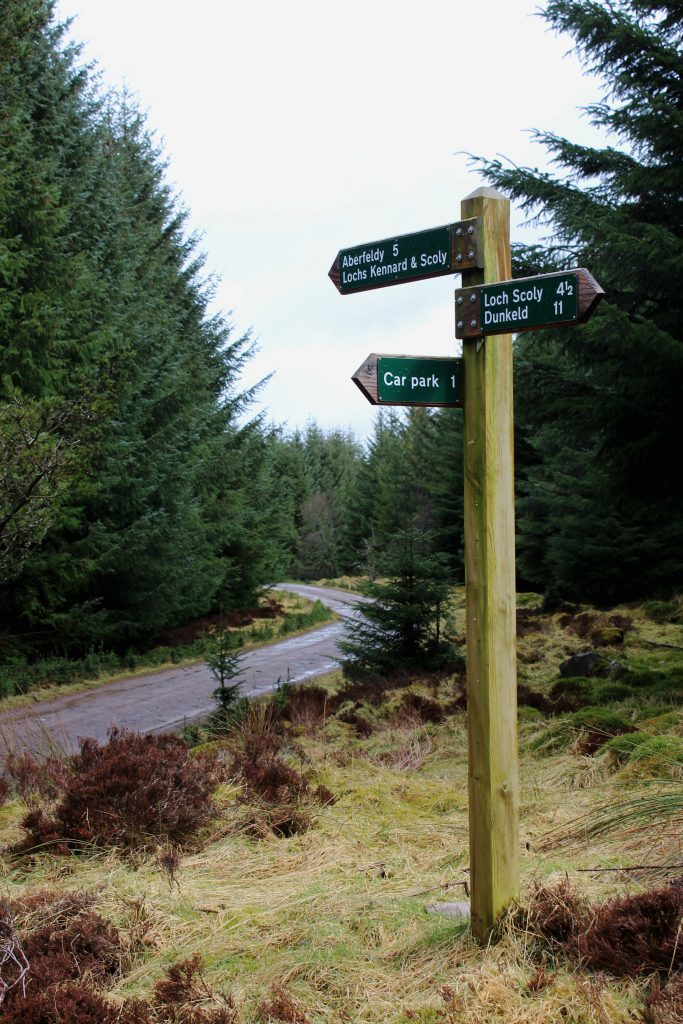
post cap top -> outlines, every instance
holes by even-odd
[[[499,191],[489,186],[480,186],[468,195],[467,195],[463,201],[471,200],[475,198],[484,197],[509,201],[509,198]]]

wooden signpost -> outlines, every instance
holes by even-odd
[[[487,942],[501,914],[519,895],[519,811],[516,655],[516,591],[515,584],[512,338],[508,333],[489,343],[479,337],[463,341],[465,381],[464,402],[464,543],[465,555],[468,735],[469,765],[468,769],[471,904],[471,928],[478,941]],[[480,188],[461,203],[462,215],[482,218],[484,269],[462,275],[465,288],[510,278],[509,201],[494,189]]]
[[[370,354],[351,378],[372,405],[448,407],[462,407],[462,360],[457,358]]]
[[[339,251],[329,275],[342,294],[462,271],[462,287],[455,292],[456,336],[463,342],[463,359],[371,354],[351,378],[373,405],[464,406],[464,521],[466,589],[471,931],[482,943],[489,940],[500,917],[519,894],[519,801],[516,690],[516,595],[515,590],[512,333],[580,323],[588,319],[605,293],[584,268],[522,279],[510,280],[509,200],[492,188],[479,188],[462,202],[459,223]]]

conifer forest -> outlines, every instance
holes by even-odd
[[[380,411],[368,441],[314,424],[290,433],[250,412],[255,393],[240,386],[240,372],[250,357],[251,340],[210,309],[212,289],[196,239],[186,228],[186,212],[166,181],[165,159],[138,109],[126,94],[103,93],[60,27],[48,0],[3,0],[0,30],[1,177],[0,190],[0,641],[3,662],[143,648],[165,630],[193,617],[252,604],[263,585],[288,576],[311,579],[378,569],[398,530],[417,529],[462,579],[462,413],[458,410]],[[608,294],[597,315],[579,332],[556,330],[521,336],[515,344],[516,470],[519,587],[542,592],[548,602],[583,600],[602,605],[640,597],[668,597],[682,582],[681,448],[683,189],[681,130],[680,22],[676,5],[622,3],[611,11],[591,3],[550,0],[545,19],[574,36],[586,66],[603,73],[607,95],[590,108],[590,117],[610,135],[610,145],[589,149],[548,133],[539,138],[558,170],[552,175],[475,156],[477,172],[544,224],[546,243],[514,248],[515,277],[576,265],[588,265]]]

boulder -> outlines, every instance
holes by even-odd
[[[606,677],[609,673],[609,663],[604,656],[594,651],[586,651],[571,656],[559,666],[560,675],[564,678],[580,677],[591,678],[598,676]]]

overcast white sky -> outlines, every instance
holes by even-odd
[[[241,332],[251,327],[260,349],[245,378],[246,385],[275,370],[262,396],[270,420],[294,427],[314,418],[323,428],[351,427],[361,439],[369,432],[374,412],[349,378],[369,352],[454,355],[453,291],[460,278],[445,277],[340,297],[327,275],[338,249],[459,220],[460,200],[483,182],[471,173],[462,150],[490,157],[500,153],[518,164],[546,165],[544,150],[529,140],[529,129],[554,130],[576,141],[598,144],[602,141],[579,108],[599,98],[600,84],[583,75],[568,37],[557,37],[535,13],[537,0],[426,0],[409,4],[388,0],[155,0],[58,0],[58,16],[75,18],[71,36],[85,44],[84,58],[97,61],[106,84],[124,85],[135,93],[170,161],[168,176],[191,213],[190,225],[202,233],[208,269],[220,278],[215,301]],[[529,238],[513,208],[513,240]]]

